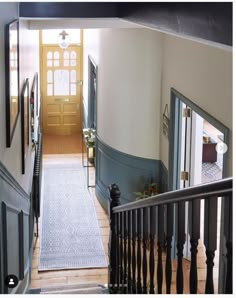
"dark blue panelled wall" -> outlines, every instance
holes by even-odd
[[[160,193],[161,192],[167,191],[167,186],[168,174],[166,169],[162,162],[159,160],[150,159],[138,157],[123,153],[110,147],[110,146],[104,143],[101,139],[97,138],[96,147],[96,194],[100,202],[105,209],[107,209],[107,203],[108,193],[107,186],[115,182],[119,186],[121,193],[121,199],[120,197],[121,205],[135,200],[134,192],[143,191],[145,183],[149,183],[154,182],[158,183]]]

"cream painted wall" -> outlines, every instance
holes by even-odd
[[[84,64],[87,68],[87,54],[91,54],[98,66],[98,135],[104,142],[114,148],[123,152],[142,157],[161,159],[168,169],[168,140],[161,134],[162,114],[166,103],[170,104],[170,89],[173,87],[232,130],[232,52],[210,46],[145,29],[105,29],[103,30],[85,30],[85,57]],[[87,73],[84,71],[84,97],[87,98]],[[229,174],[231,173],[232,163],[232,152],[230,144],[229,153]]]
[[[111,30],[107,29],[100,32],[99,55],[98,78],[98,134],[102,141],[114,148],[122,152],[143,158],[160,159],[159,147],[160,123],[159,119],[160,111],[161,78],[162,58],[162,34],[146,29],[121,29]]]
[[[21,161],[21,129],[20,114],[18,119],[12,143],[10,148],[6,148],[5,102],[5,83],[4,70],[0,74],[0,147],[0,160],[25,190],[29,193],[31,186],[30,178],[32,175],[33,152],[29,150],[27,156],[27,166],[25,175],[20,174],[22,170]],[[33,77],[35,71],[38,71],[38,31],[27,31],[28,22],[24,21],[20,21],[20,41],[21,45],[20,50],[20,89],[22,86],[23,80],[28,77],[31,85]],[[13,2],[9,3],[4,3],[0,3],[0,42],[2,46],[0,53],[0,63],[1,69],[5,69],[4,44],[4,26],[18,17],[18,4]]]
[[[163,112],[166,102],[169,106],[170,100],[170,89],[173,87],[200,107],[232,130],[232,53],[227,51],[184,39],[175,37],[169,35],[165,35],[163,49],[163,71],[162,100],[161,109]],[[161,133],[161,158],[168,169],[168,141]],[[232,168],[232,149],[230,144],[229,153],[229,175],[231,174]]]

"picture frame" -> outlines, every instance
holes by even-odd
[[[5,26],[5,77],[6,87],[5,85],[6,93],[6,146],[10,148],[12,141],[13,137],[19,114],[20,109],[19,86],[19,21],[15,20]]]
[[[30,98],[30,117],[31,135],[31,139],[32,141],[36,141],[35,138],[35,129],[36,117],[38,117],[39,113],[38,92],[38,73],[36,72],[34,76],[33,82],[31,87]]]
[[[27,149],[29,145],[29,81],[30,80],[26,79],[23,86],[21,94],[21,129],[22,157],[22,174],[25,174],[25,168],[27,152]]]

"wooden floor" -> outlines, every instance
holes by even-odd
[[[82,142],[81,135],[80,133],[78,134],[71,135],[65,136],[60,136],[43,134],[43,154],[68,154],[81,153],[82,151]]]
[[[85,283],[89,283],[94,282],[100,284],[107,284],[108,273],[107,268],[97,269],[84,269],[62,270],[58,270],[38,272],[39,244],[40,236],[39,234],[39,238],[34,240],[34,247],[32,265],[31,279],[30,288],[40,288],[53,286],[74,284]],[[108,247],[109,225],[108,218],[104,210],[99,203],[95,195],[94,188],[89,189],[94,200],[97,217],[100,228],[100,231],[105,252],[107,258],[108,251]],[[94,175],[94,169],[90,167],[91,179],[91,183],[93,183]],[[49,158],[53,159],[53,156],[44,156],[44,159]],[[69,157],[72,155],[66,155]]]

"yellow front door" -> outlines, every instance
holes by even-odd
[[[43,46],[42,49],[42,83],[42,123],[43,133],[57,135],[68,135],[80,132],[81,128],[81,98],[82,88],[81,84],[82,78],[82,71],[81,46],[70,46],[64,50],[57,46]]]

